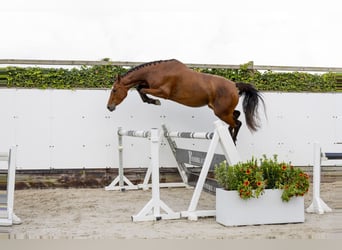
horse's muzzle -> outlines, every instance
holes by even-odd
[[[109,105],[108,104],[107,109],[112,112],[113,111],[115,110],[116,106],[117,105]]]

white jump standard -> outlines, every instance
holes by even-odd
[[[16,148],[11,148],[8,153],[0,152],[0,161],[7,161],[8,165],[7,174],[7,189],[5,195],[0,194],[0,226],[9,226],[19,224],[21,224],[21,220],[15,215],[14,210],[14,195],[15,185],[16,163]]]
[[[318,143],[314,143],[314,147],[313,152],[314,152],[313,159],[314,159],[313,166],[313,200],[311,204],[306,210],[306,212],[311,213],[323,214],[325,212],[330,212],[333,210],[321,199],[320,194],[320,187],[321,165],[321,161],[324,160],[342,160],[342,153],[322,153],[321,147]]]
[[[166,219],[176,219],[180,218],[180,213],[175,212],[171,209],[160,199],[159,172],[159,134],[158,129],[151,129],[151,158],[152,180],[152,198],[143,208],[137,215],[132,216],[132,220],[135,222],[140,221],[146,221]],[[165,210],[165,213],[162,213],[161,210]]]
[[[118,175],[111,183],[111,184],[106,187],[105,186],[105,190],[119,190],[121,191],[138,189],[138,186],[133,184],[126,176],[124,176],[123,155],[123,146],[122,137],[125,136],[137,137],[146,138],[150,137],[150,131],[142,131],[124,130],[120,127],[119,127],[117,133],[118,137],[118,141],[119,163],[119,168]],[[124,184],[126,183],[127,185]]]
[[[152,165],[149,166],[145,175],[144,180],[142,184],[134,185],[124,174],[124,169],[123,148],[124,150],[123,141],[123,136],[143,138],[150,140],[151,135],[151,131],[137,130],[125,130],[119,127],[117,132],[118,138],[119,165],[119,171],[118,175],[104,190],[117,190],[121,191],[142,189],[146,190],[152,186],[148,183],[151,177],[152,169]],[[177,183],[161,183],[159,187],[188,187],[187,182],[186,176],[185,176],[180,172],[181,177],[183,182]]]
[[[213,133],[201,132],[172,132],[167,131],[165,126],[163,126],[164,131],[164,135],[170,144],[170,138],[203,139],[211,140],[203,164],[190,204],[187,211],[179,212],[175,212],[164,203],[160,198],[159,167],[159,150],[161,139],[157,128],[155,128],[150,131],[118,130],[118,136],[128,136],[150,138],[151,152],[151,164],[147,171],[143,185],[146,186],[151,174],[152,176],[152,198],[143,208],[140,212],[132,217],[132,221],[146,221],[166,219],[177,219],[182,217],[186,217],[191,220],[196,220],[200,217],[216,216],[216,210],[197,210],[197,205],[207,177],[217,146],[221,145],[223,152],[228,164],[232,165],[239,162],[240,158],[226,125],[222,121],[218,120],[214,123],[215,127],[215,131]],[[117,177],[110,186],[107,187],[106,190],[113,190],[115,184],[117,184],[120,177]],[[184,182],[188,180],[184,172],[179,166],[178,168],[179,172]],[[120,163],[120,175],[123,176],[122,157]],[[119,142],[119,153],[122,154],[122,147],[120,147],[122,142]],[[119,188],[123,188],[123,182]],[[121,177],[122,182],[125,179]],[[183,182],[183,186],[187,186]]]
[[[234,143],[229,133],[227,126],[222,122],[222,121],[218,120],[214,122],[215,128],[214,133],[190,133],[168,132],[165,135],[165,136],[181,138],[204,139],[211,139],[207,154],[203,164],[202,169],[195,188],[190,204],[187,211],[180,212],[182,217],[186,217],[190,220],[196,220],[200,217],[215,216],[217,211],[213,210],[197,210],[198,201],[203,190],[203,187],[210,168],[211,163],[213,159],[218,144],[220,144],[223,151],[226,159],[229,165],[237,164],[241,160]]]

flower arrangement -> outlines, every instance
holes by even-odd
[[[225,160],[215,167],[215,178],[222,187],[227,190],[237,190],[241,199],[257,198],[264,193],[264,189],[283,189],[282,198],[283,201],[289,201],[292,196],[302,196],[308,192],[310,182],[308,174],[304,173],[300,168],[293,167],[291,164],[277,161],[277,156],[274,155],[273,159],[269,159],[264,155],[259,164],[257,160],[253,158],[246,162],[241,162],[232,166],[228,166]]]

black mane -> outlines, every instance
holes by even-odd
[[[123,77],[124,77],[133,72],[145,67],[155,65],[162,63],[172,61],[176,59],[170,59],[168,60],[161,60],[149,62],[142,64],[132,68],[122,75],[120,76]]]

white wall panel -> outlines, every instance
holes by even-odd
[[[25,169],[78,168],[101,168],[118,166],[117,135],[117,128],[121,126],[125,129],[146,130],[156,127],[160,128],[163,123],[171,130],[184,131],[213,131],[214,127],[213,122],[218,119],[208,107],[194,108],[186,107],[170,101],[161,99],[162,106],[149,105],[142,102],[138,94],[134,91],[130,92],[127,98],[114,112],[110,112],[105,108],[111,90],[56,90],[0,89],[0,151],[7,151],[10,146],[18,145],[18,167]],[[312,165],[312,143],[316,141],[320,142],[323,148],[329,151],[342,152],[342,144],[335,144],[342,141],[342,93],[285,93],[265,92],[264,97],[266,103],[267,119],[261,114],[262,128],[255,133],[251,133],[246,127],[243,113],[241,117],[243,124],[239,134],[237,146],[241,156],[245,161],[253,156],[260,158],[264,154],[271,156],[276,153],[279,159],[289,161],[296,165]],[[145,139],[124,137],[124,159],[126,167],[145,167],[149,165],[150,155],[149,141]],[[181,147],[206,151],[210,141],[177,139],[177,144]],[[161,154],[160,158],[162,166],[175,166],[175,161],[165,141],[160,148]],[[241,102],[238,107],[241,111]]]
[[[52,133],[51,146],[52,155],[51,166],[53,168],[71,168],[84,167],[85,147],[85,137],[86,131],[84,127],[85,112],[84,107],[84,97],[77,92],[79,91],[68,91],[63,90],[59,91],[54,91],[54,93],[51,97],[52,113],[51,111],[52,119],[52,124],[51,129]]]
[[[12,97],[15,103],[13,106],[15,121],[14,125],[15,129],[15,143],[18,147],[18,155],[21,155],[17,159],[18,168],[22,168],[39,169],[49,167],[50,157],[51,159],[50,151],[51,129],[50,131],[51,122],[50,115],[51,111],[50,100],[50,91],[34,91],[26,89],[15,91]]]
[[[0,109],[0,152],[8,152],[9,150],[9,145],[15,145],[15,133],[14,122],[16,118],[14,113],[13,112],[13,107],[15,103],[10,93],[16,91],[14,90],[10,90],[6,91],[0,91],[0,104],[1,102]],[[0,161],[0,169],[4,169],[8,167],[7,162],[4,161]]]
[[[52,114],[53,118],[52,127],[52,168],[75,168],[84,167],[88,168],[109,167],[113,165],[113,159],[112,155],[114,150],[113,146],[114,134],[110,120],[110,115],[106,108],[106,100],[107,96],[105,91],[87,90],[66,91],[56,91],[52,97]]]
[[[13,111],[14,109],[15,101],[13,97],[16,90],[11,89],[13,90],[1,90],[0,93],[0,147],[0,151],[3,152],[7,152],[9,148],[8,145],[12,145],[15,144],[15,129],[14,125],[15,123],[16,115]]]

